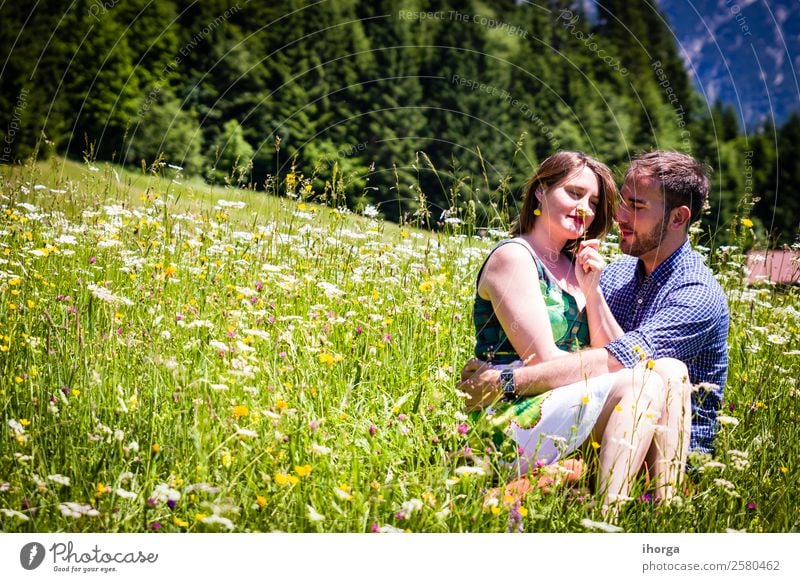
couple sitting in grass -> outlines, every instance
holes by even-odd
[[[709,189],[706,168],[682,153],[661,151],[635,157],[627,171],[620,197],[608,167],[581,152],[560,152],[545,160],[527,185],[522,210],[511,228],[514,238],[501,242],[491,251],[478,276],[474,310],[476,333],[475,357],[462,370],[462,384],[473,419],[497,461],[524,482],[540,467],[560,462],[580,473],[580,463],[566,458],[580,447],[597,450],[597,489],[611,513],[629,497],[638,475],[647,474],[655,499],[667,502],[679,491],[690,449],[711,453],[716,420],[727,372],[728,305],[723,291],[688,241],[688,226],[699,217]],[[598,243],[617,219],[620,249],[629,256],[606,267]],[[705,390],[691,390],[700,383]]]

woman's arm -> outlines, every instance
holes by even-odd
[[[478,295],[491,302],[498,320],[515,350],[522,360],[527,364],[545,362],[562,356],[566,353],[557,348],[554,341],[549,318],[541,291],[536,267],[529,251],[520,244],[507,244],[497,249],[489,258],[478,285]]]
[[[594,239],[581,242],[576,258],[575,270],[578,281],[586,300],[586,309],[592,347],[603,347],[613,340],[625,334],[614,317],[603,295],[599,284],[601,272],[605,266],[605,261],[599,253],[599,241]]]

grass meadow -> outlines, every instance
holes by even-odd
[[[439,233],[384,222],[373,207],[348,210],[337,203],[336,184],[322,197],[313,182],[290,172],[271,180],[273,194],[184,182],[173,167],[162,166],[158,173],[133,173],[108,165],[56,160],[3,170],[0,186],[0,530],[7,532],[394,532],[580,532],[616,529],[628,532],[798,532],[800,321],[796,289],[745,286],[741,245],[703,250],[729,297],[732,319],[729,339],[731,363],[715,457],[693,457],[698,472],[684,496],[668,507],[655,507],[641,489],[612,526],[603,522],[597,501],[585,485],[532,492],[521,502],[501,497],[494,505],[485,503],[486,491],[507,481],[466,463],[460,453],[474,442],[456,387],[459,370],[474,348],[471,309],[477,270],[495,238],[471,236],[476,224],[452,219]],[[742,242],[752,236],[746,216],[737,225]]]

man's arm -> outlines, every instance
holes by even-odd
[[[568,354],[557,359],[529,366],[517,368],[514,372],[518,395],[523,397],[536,395],[554,388],[571,384],[591,377],[595,377],[622,369],[623,365],[604,348],[592,348]],[[469,410],[479,409],[496,401],[501,397],[500,369],[478,359],[470,359],[462,370],[459,389],[466,394],[466,403]]]

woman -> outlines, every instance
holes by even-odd
[[[621,333],[597,287],[604,262],[597,251],[599,238],[605,236],[612,224],[617,192],[610,170],[597,160],[578,152],[559,152],[544,161],[528,184],[520,216],[511,227],[514,238],[500,243],[491,252],[479,273],[473,316],[476,329],[475,357],[506,367],[548,361],[585,346],[602,347],[614,333]],[[517,401],[496,403],[473,418],[490,430],[495,447],[514,449],[513,469],[523,475],[534,467],[553,463],[576,449],[592,434],[592,440],[600,444],[599,489],[608,502],[627,498],[634,480],[648,455],[660,461],[652,463],[656,471],[675,460],[659,458],[675,452],[654,450],[653,437],[668,395],[653,363],[583,381]],[[673,489],[664,489],[666,497],[672,495]],[[682,430],[678,425],[663,428]]]

